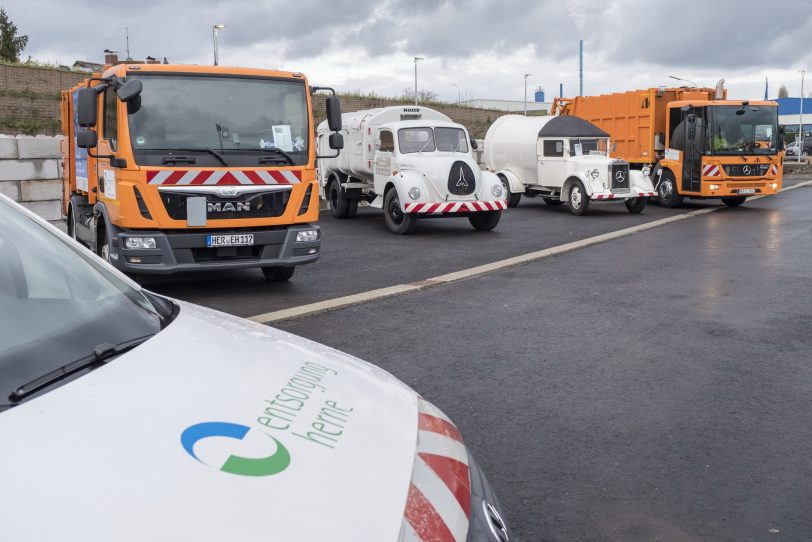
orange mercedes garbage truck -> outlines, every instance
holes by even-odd
[[[612,155],[621,158],[650,175],[660,204],[666,207],[679,207],[685,198],[719,198],[728,206],[740,206],[749,196],[775,194],[782,186],[783,139],[779,133],[777,103],[770,101],[729,100],[721,80],[717,88],[656,88],[604,95],[556,99],[553,106],[553,114],[578,116],[597,125],[609,133],[612,139]]]
[[[183,271],[260,268],[268,281],[289,280],[296,266],[316,261],[320,254],[319,187],[316,175],[312,93],[321,90],[331,91],[326,103],[328,121],[333,132],[330,143],[336,154],[342,146],[340,103],[331,88],[311,87],[301,73],[216,66],[174,65],[125,61],[107,64],[103,72],[62,93],[64,211],[70,234],[127,274],[167,274]]]

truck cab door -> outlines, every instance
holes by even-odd
[[[375,149],[373,161],[373,170],[375,190],[377,194],[383,194],[383,190],[392,174],[393,168],[394,142],[394,137],[392,131],[387,129],[381,129],[378,134],[375,144]]]
[[[98,186],[98,198],[104,200],[117,200],[116,181],[116,169],[112,167],[109,156],[114,156],[118,149],[118,109],[121,104],[117,98],[115,89],[111,87],[106,89],[103,95],[103,103],[102,110],[103,114],[101,136],[97,150],[98,157],[97,164]]]
[[[565,145],[569,145],[569,141],[565,139],[544,139],[537,142],[538,164],[538,170],[537,181],[534,183],[532,179],[523,179],[527,183],[540,185],[553,188],[562,186],[567,177],[567,169],[568,161],[565,155]]]
[[[702,155],[705,143],[705,122],[702,108],[689,108],[682,112],[685,125],[683,132],[684,139],[683,144],[683,162],[681,191],[701,192],[701,183]]]

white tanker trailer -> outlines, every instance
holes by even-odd
[[[414,230],[418,218],[439,217],[466,217],[475,229],[485,231],[494,229],[499,221],[502,210],[507,207],[502,184],[495,174],[481,170],[472,156],[470,139],[465,128],[439,112],[422,106],[396,106],[342,114],[342,121],[345,149],[335,158],[319,158],[317,168],[323,196],[327,199],[335,218],[350,218],[355,216],[359,202],[366,201],[371,207],[383,209],[387,227],[392,233],[407,234]],[[330,133],[327,123],[323,121],[316,130],[319,154],[330,154],[328,140]]]
[[[515,207],[523,194],[529,197],[541,196],[547,204],[553,206],[568,202],[572,213],[578,215],[585,214],[591,202],[624,202],[629,212],[637,214],[644,209],[648,197],[657,195],[646,171],[630,170],[629,162],[609,157],[609,134],[588,121],[572,116],[553,116],[531,117],[516,115],[507,115],[498,118],[488,130],[483,147],[486,169],[497,174],[504,186],[509,206]]]

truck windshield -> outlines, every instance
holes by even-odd
[[[469,149],[465,131],[458,128],[439,127],[435,128],[421,127],[419,128],[405,128],[398,131],[399,150],[403,154],[422,152],[457,152],[468,153]]]
[[[161,165],[160,156],[174,149],[182,151],[213,149],[227,158],[229,165],[256,165],[259,151],[276,149],[288,154],[295,165],[302,165],[308,162],[309,119],[306,89],[303,81],[289,81],[266,78],[148,74],[144,73],[136,75],[128,74],[128,78],[137,78],[143,82],[140,108],[128,115],[131,144],[138,163],[146,165]],[[197,157],[197,161],[211,161],[213,165],[221,165],[213,155]]]
[[[607,149],[607,138],[587,138],[585,139],[579,138],[570,140],[571,148],[571,154],[576,155],[606,155]]]
[[[74,245],[47,226],[40,223],[0,197],[0,313],[3,317],[0,327],[0,412],[10,407],[8,396],[13,390],[77,359],[93,354],[95,348],[104,343],[115,345],[152,335],[161,329],[165,308],[155,305],[148,296],[105,267],[97,257],[85,249]]]
[[[708,144],[710,155],[774,154],[777,152],[778,141],[777,108],[768,106],[725,106],[708,106],[709,120],[709,131]]]

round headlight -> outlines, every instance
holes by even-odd
[[[597,179],[598,178],[600,174],[598,169],[593,169],[590,173],[590,174],[593,179]]]
[[[649,177],[651,173],[651,168],[647,166],[646,166],[642,168],[642,173],[647,177]]]
[[[501,184],[502,183],[496,183],[492,185],[491,190],[492,194],[496,197],[501,197],[503,193],[503,188]]]
[[[414,200],[416,200],[420,198],[421,193],[419,188],[415,186],[416,187],[411,187],[408,192],[409,197]]]

